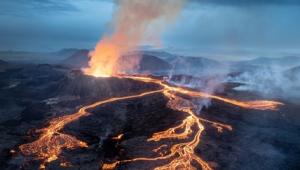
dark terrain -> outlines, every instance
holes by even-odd
[[[84,75],[78,70],[74,70],[67,66],[61,65],[37,64],[22,64],[6,67],[0,74],[0,131],[1,135],[0,144],[0,169],[38,169],[39,162],[22,156],[19,152],[18,146],[25,143],[31,142],[38,138],[38,134],[33,130],[45,127],[51,118],[73,113],[82,106],[96,101],[114,96],[123,96],[131,94],[136,94],[142,91],[159,88],[152,84],[147,84],[127,79],[109,78],[96,78]],[[211,106],[202,110],[199,116],[207,119],[232,125],[234,131],[225,131],[221,134],[209,124],[204,123],[206,129],[201,138],[200,144],[197,148],[196,153],[207,161],[215,169],[232,169],[236,170],[243,169],[300,169],[300,116],[298,112],[300,108],[300,103],[277,99],[286,104],[277,111],[260,111],[243,109],[213,100]],[[160,94],[155,94],[140,98],[107,104],[101,107],[96,107],[90,115],[68,125],[62,130],[66,133],[70,134],[88,143],[89,147],[85,149],[64,150],[62,154],[65,160],[61,159],[51,162],[46,169],[84,169],[88,170],[99,169],[104,162],[112,162],[116,160],[133,158],[141,156],[145,157],[152,156],[151,147],[146,141],[153,133],[167,129],[180,123],[186,115],[185,113],[171,110],[166,105],[167,99]],[[226,90],[218,95],[244,100],[263,99],[253,92],[233,91],[234,84],[224,84]],[[154,163],[142,162],[120,165],[118,169],[150,169],[154,167]],[[125,136],[118,142],[111,138],[121,133]],[[61,167],[60,162],[70,162],[70,167]],[[164,63],[157,67],[170,67]],[[148,69],[158,69],[144,66]],[[4,66],[9,63],[1,62]]]

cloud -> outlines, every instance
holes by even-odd
[[[13,0],[15,1],[7,0],[1,0],[0,3],[0,15],[24,16],[28,16],[28,14],[34,14],[39,13],[39,14],[43,13],[56,12],[63,12],[76,11],[79,9],[67,0]]]
[[[191,0],[192,2],[205,4],[220,5],[237,6],[254,6],[271,5],[300,5],[300,1],[298,0]]]

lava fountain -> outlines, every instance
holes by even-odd
[[[113,28],[110,34],[105,35],[96,46],[94,50],[90,52],[90,56],[89,67],[82,69],[86,74],[101,77],[107,77],[117,75],[117,74],[126,72],[126,70],[132,70],[138,66],[139,59],[129,60],[126,63],[118,64],[118,62],[122,56],[135,49],[140,45],[146,42],[149,44],[158,45],[160,41],[159,37],[166,25],[173,22],[184,4],[185,0],[163,0],[165,1],[157,0],[121,0],[117,2],[117,7],[112,25]]]

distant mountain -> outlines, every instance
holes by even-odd
[[[0,66],[8,64],[6,61],[0,60]]]
[[[202,73],[206,71],[210,70],[210,72],[216,71],[217,72],[225,66],[221,63],[215,60],[209,59],[202,57],[189,57],[177,56],[166,52],[160,51],[141,51],[143,52],[139,52],[136,54],[132,54],[128,56],[126,60],[130,59],[137,58],[136,60],[139,60],[139,70],[140,72],[163,73],[169,73],[170,71],[177,74],[195,74]]]
[[[287,68],[290,67],[290,68],[293,67],[300,65],[300,57],[294,56],[288,56],[284,57],[276,58],[260,57],[252,60],[245,61],[241,61],[237,63],[239,64],[246,65],[263,66],[278,66]]]
[[[195,67],[206,67],[215,66],[219,66],[223,65],[219,62],[215,60],[202,57],[190,57],[186,56],[188,57],[176,57],[172,59],[172,63],[173,62],[179,66],[181,65],[179,64],[182,64],[186,66]]]
[[[293,81],[295,81],[300,82],[300,65],[298,66],[297,66],[287,70],[284,74]]]
[[[177,74],[200,74],[209,72],[212,73],[216,73],[220,72],[220,70],[224,69],[224,65],[220,62],[215,60],[202,57],[175,57],[169,61],[173,66],[173,68],[172,68],[175,72]]]
[[[148,55],[150,55],[163,59],[167,61],[171,60],[176,57],[178,56],[174,54],[173,54],[163,51],[151,51],[143,50],[145,51],[140,51],[140,53]]]
[[[0,51],[0,59],[2,59],[8,61],[18,62],[27,63],[38,63],[36,64],[45,63],[50,63],[50,64],[54,63],[58,63],[58,62],[67,58],[81,50],[83,49],[80,49],[71,48],[69,49],[63,49],[58,51],[52,52],[38,52],[18,51]]]
[[[215,60],[209,59],[202,57],[186,57],[178,56],[162,51],[135,51],[123,56],[119,59],[117,64],[121,71],[122,72],[127,72],[157,73],[157,74],[170,72],[172,70],[177,72],[181,74],[200,73],[204,71],[210,70],[210,72],[217,71],[225,66],[223,64]],[[75,53],[61,62],[62,64],[73,67],[78,68],[87,67],[89,59],[88,56],[89,50],[80,50]]]
[[[59,51],[53,53],[55,53],[59,56],[64,56],[68,57],[78,52],[79,51],[86,50],[88,49],[84,49],[70,48],[66,48]]]
[[[8,69],[9,67],[10,69],[11,64],[5,61],[1,60],[0,61],[0,72],[2,72]]]
[[[126,69],[133,69],[139,72],[144,72],[159,73],[164,72],[170,70],[172,66],[166,61],[156,56],[148,54],[140,53],[141,52],[133,54],[133,53],[126,55],[125,55],[119,59],[118,64],[118,65],[121,69],[126,71]],[[130,64],[138,66],[135,68],[127,68],[127,65],[132,65]]]
[[[128,71],[149,72],[158,72],[167,70],[171,68],[171,65],[167,62],[160,58],[153,55],[146,54],[139,52],[134,52],[127,55],[125,55],[119,59],[117,64],[120,69],[121,70],[125,72]],[[87,50],[80,50],[61,62],[63,65],[72,66],[70,67],[80,68],[88,66],[89,57],[88,56],[89,51]],[[136,66],[133,68],[128,66],[132,66],[132,65]]]
[[[289,70],[293,73],[298,74],[300,75],[300,66],[296,66],[298,67],[295,67]]]
[[[78,50],[71,55],[67,58],[62,61],[61,64],[62,64],[73,67],[80,68],[88,66],[89,56],[88,58],[89,50],[85,49],[81,49],[83,50]]]
[[[242,62],[238,61],[239,62],[229,62],[230,70],[232,72],[255,72],[262,68],[262,66],[258,65],[256,65],[250,64],[246,62]]]
[[[34,60],[38,60],[38,61],[42,60],[44,55],[43,53],[35,52],[16,51],[0,51],[0,58],[7,61],[11,61],[16,62],[16,61],[21,62],[32,62]]]
[[[156,72],[156,71],[160,72],[161,71],[165,71],[171,69],[171,65],[167,62],[166,61],[161,59],[156,56],[151,55],[147,54],[143,54],[140,61],[139,68],[140,71],[145,71]]]

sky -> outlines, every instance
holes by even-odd
[[[246,58],[262,56],[272,57],[276,57],[284,55],[300,55],[300,0],[189,0],[186,4],[180,15],[174,24],[166,28],[162,36],[162,44],[160,48],[172,52],[186,55],[201,56],[209,56],[217,58],[225,56],[233,58],[242,56]],[[115,1],[110,0],[0,0],[0,50],[44,51],[55,51],[64,48],[93,48],[102,36],[111,29],[110,24],[116,5]]]

